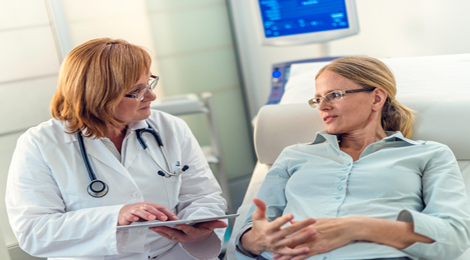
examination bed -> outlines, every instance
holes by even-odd
[[[470,54],[382,59],[391,69],[396,77],[398,93],[396,99],[416,112],[416,120],[412,140],[432,140],[448,145],[454,153],[458,161],[467,188],[467,192],[470,196]],[[325,126],[317,111],[308,106],[307,100],[314,96],[315,90],[315,76],[318,70],[326,64],[322,62],[293,65],[290,78],[285,88],[285,92],[279,105],[267,105],[260,110],[255,120],[254,133],[255,148],[258,160],[242,204],[238,211],[240,215],[235,222],[226,255],[229,260],[236,259],[234,247],[235,239],[245,219],[254,198],[270,167],[284,148],[292,144],[312,142],[317,132],[324,130]],[[470,260],[470,249],[457,260]]]

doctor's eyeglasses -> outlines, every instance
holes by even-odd
[[[140,91],[136,90],[130,94],[126,94],[125,97],[135,98],[138,101],[142,101],[144,97],[146,92],[150,90],[151,91],[155,88],[158,82],[159,78],[159,76],[151,75],[147,83],[147,87],[141,90]]]
[[[346,94],[351,93],[366,92],[370,92],[376,89],[375,88],[375,87],[371,89],[365,89],[345,90],[335,90],[331,92],[330,92],[324,96],[323,97],[313,98],[308,101],[309,105],[313,108],[316,108],[323,99],[328,102],[336,101],[341,100],[344,96]]]

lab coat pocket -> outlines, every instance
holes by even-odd
[[[165,184],[169,202],[169,208],[174,208],[178,205],[179,201],[178,198],[181,191],[181,187],[182,181],[181,175],[177,175],[179,176],[172,176],[169,178],[164,178],[165,180]]]

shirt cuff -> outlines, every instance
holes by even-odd
[[[247,232],[251,230],[251,225],[250,225],[243,228],[245,229],[244,231],[242,227],[242,231],[240,234],[236,239],[235,246],[236,251],[241,254],[248,257],[253,258],[257,258],[259,255],[254,254],[243,248],[241,241],[241,237]]]
[[[248,257],[252,258],[256,258],[260,255],[256,255],[244,249],[241,245],[241,243],[237,243],[236,246],[236,251],[241,254]]]

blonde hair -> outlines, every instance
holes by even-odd
[[[73,49],[65,58],[61,66],[59,74],[58,87],[51,102],[51,112],[54,118],[66,122],[68,133],[76,133],[83,130],[85,136],[97,138],[107,136],[108,131],[106,123],[116,126],[125,124],[120,120],[116,119],[115,112],[118,105],[126,93],[140,78],[143,73],[150,72],[151,58],[147,51],[140,47],[119,39],[101,38],[88,41]]]
[[[321,69],[316,76],[316,79],[323,72],[327,70],[338,74],[358,84],[367,89],[378,88],[386,92],[387,98],[382,108],[381,119],[382,128],[386,131],[401,131],[404,137],[410,138],[413,132],[412,127],[414,120],[414,112],[410,109],[398,102],[395,98],[397,91],[395,78],[389,68],[382,62],[374,58],[361,56],[355,57],[344,57],[335,60]]]

